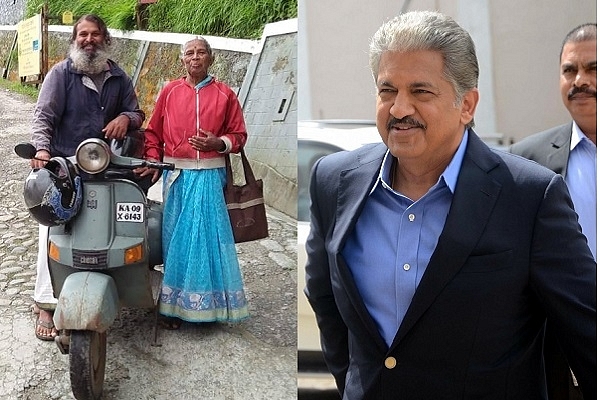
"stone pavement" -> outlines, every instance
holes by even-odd
[[[149,310],[124,309],[120,318],[109,332],[104,397],[106,399],[296,399],[296,221],[274,210],[269,210],[270,238],[237,246],[252,318],[239,324],[184,324],[179,331],[159,330],[160,347],[151,347],[153,315]],[[30,309],[35,279],[35,267],[37,251],[37,226],[29,216],[22,201],[23,181],[29,171],[28,161],[19,159],[12,151],[14,144],[28,140],[28,130],[33,104],[20,96],[0,89],[0,358],[0,399],[73,399],[70,389],[68,356],[61,354],[54,343],[37,340],[34,335],[34,319]]]

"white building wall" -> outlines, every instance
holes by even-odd
[[[475,117],[476,127],[480,135],[502,134],[508,140],[518,140],[532,133],[566,122],[570,119],[560,99],[559,86],[559,53],[563,37],[578,24],[597,21],[597,5],[595,0],[579,0],[575,2],[560,0],[403,0],[381,0],[369,3],[359,0],[299,0],[299,69],[299,119],[336,119],[341,118],[374,119],[375,90],[368,64],[368,45],[370,38],[381,24],[405,7],[409,10],[437,10],[453,17],[472,34],[481,66],[480,86],[481,102]]]

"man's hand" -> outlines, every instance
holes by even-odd
[[[120,115],[108,123],[102,131],[105,135],[105,138],[110,139],[122,140],[125,136],[127,132],[129,124],[129,118],[125,115]]]
[[[206,135],[206,137],[194,136],[188,139],[188,141],[193,148],[198,151],[224,151],[226,148],[225,142],[220,138],[215,135],[211,132],[200,130],[200,132]]]
[[[156,183],[160,176],[160,170],[153,168],[146,167],[143,167],[139,168],[133,169],[133,172],[142,178],[149,175],[152,175],[152,183]],[[149,159],[146,161],[157,162],[159,161],[153,159]]]
[[[36,169],[43,168],[46,163],[51,157],[50,158],[50,153],[46,150],[38,150],[35,155],[35,159],[31,159],[30,162],[30,166],[34,169]],[[47,161],[42,161],[42,160],[46,160]]]

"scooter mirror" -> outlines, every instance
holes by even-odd
[[[20,157],[26,159],[31,159],[35,158],[36,150],[34,146],[32,144],[28,143],[18,143],[14,148],[15,153]]]

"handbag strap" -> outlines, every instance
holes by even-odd
[[[255,184],[256,180],[252,169],[243,149],[243,147],[239,153],[241,157],[243,172],[244,170],[244,176],[246,184]],[[233,186],[233,174],[231,165],[230,154],[227,154],[225,158],[227,179],[227,187]]]

